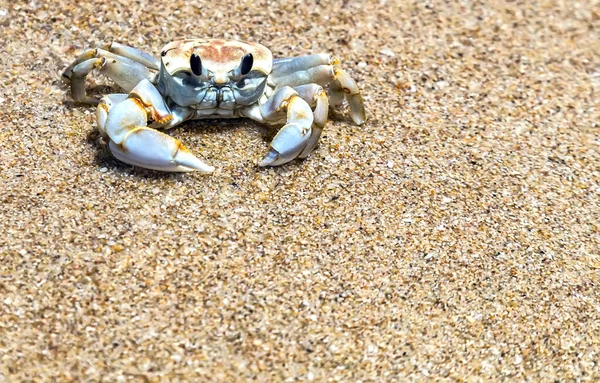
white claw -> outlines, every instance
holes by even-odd
[[[111,94],[105,96],[101,98],[100,102],[96,111],[97,127],[103,138],[108,139],[105,127],[109,112],[112,107],[117,104],[126,100],[127,98],[127,94]]]
[[[168,135],[146,126],[149,113],[161,118],[160,109],[152,106],[148,113],[141,100],[136,98],[128,98],[113,106],[104,121],[105,113],[100,110],[98,121],[100,129],[110,138],[109,146],[111,151],[116,158],[126,163],[145,168],[163,171],[180,172],[199,171],[206,174],[212,173],[215,169],[201,161],[192,154],[177,140]],[[155,96],[151,93],[154,88],[146,88],[146,92],[141,95],[142,100],[146,99],[151,100]],[[104,103],[112,100],[104,98]],[[120,96],[113,96],[118,100]]]
[[[120,145],[111,140],[109,146],[111,151],[116,158],[126,163],[145,168],[163,171],[176,172],[183,172],[198,171],[205,174],[209,174],[214,171],[214,167],[208,165],[197,158],[191,153],[177,140],[165,134],[150,128],[144,127],[139,127],[130,131]]]
[[[259,166],[277,166],[288,162],[296,158],[305,147],[307,142],[311,136],[311,127],[307,128],[295,123],[291,123],[286,125],[280,130],[271,143],[271,150],[263,160],[259,164]]]
[[[309,139],[308,139],[305,147],[298,156],[298,158],[303,159],[307,157],[314,149],[317,146],[318,142],[323,130],[321,127],[313,125],[312,130],[312,132]]]
[[[257,165],[261,167],[270,166],[276,166],[276,164],[275,164],[279,157],[279,153],[275,150],[271,148],[270,150],[265,157],[265,158]]]

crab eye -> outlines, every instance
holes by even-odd
[[[244,75],[248,74],[251,70],[253,65],[253,56],[251,53],[247,53],[242,59],[241,66],[240,71],[241,69],[241,74]]]
[[[199,56],[195,54],[192,54],[190,60],[190,66],[192,71],[196,76],[200,76],[202,72],[202,65],[201,60]]]

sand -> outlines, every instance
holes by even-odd
[[[596,1],[335,1],[305,2],[81,1],[4,1],[0,5],[0,381],[221,381],[299,381],[364,382],[437,380],[444,381],[587,381],[600,379],[600,100],[600,4]],[[118,41],[158,54],[164,44],[179,37],[218,37],[263,42],[279,57],[332,51],[361,87],[370,119],[362,128],[354,125],[345,110],[333,114],[318,148],[307,160],[272,169],[257,168],[275,131],[248,120],[195,121],[169,132],[218,170],[212,176],[161,173],[134,168],[113,159],[95,128],[94,108],[73,103],[59,73],[84,49]],[[97,74],[87,84],[100,94],[118,90]]]

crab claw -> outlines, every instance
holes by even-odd
[[[289,87],[285,86],[277,91],[260,109],[262,116],[268,119],[273,116],[278,112],[282,110],[286,110],[286,116],[287,124],[281,128],[272,141],[270,151],[266,156],[258,165],[262,167],[267,166],[276,166],[284,164],[294,159],[303,152],[310,140],[312,135],[312,127],[314,119],[312,110],[307,102],[300,97],[296,91]]]
[[[109,148],[116,158],[126,163],[145,168],[163,171],[180,172],[199,171],[206,174],[212,173],[215,169],[197,158],[192,154],[177,140],[168,135],[151,128],[147,127],[148,114],[145,107],[140,99],[129,98],[114,106],[109,112],[104,129],[110,139]]]
[[[118,144],[111,140],[109,146],[111,151],[115,157],[123,162],[133,165],[145,168],[163,171],[174,172],[183,172],[198,171],[205,174],[209,174],[214,171],[214,167],[207,165],[196,157],[183,146],[180,141],[153,129],[145,127],[138,127],[129,131],[122,143]]]
[[[259,164],[260,167],[269,166],[277,166],[288,162],[296,158],[306,146],[311,136],[311,128],[307,128],[295,123],[291,123],[284,126],[277,134],[271,143],[271,148],[269,152]]]

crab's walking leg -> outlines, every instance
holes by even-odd
[[[91,59],[99,59],[103,58],[110,59],[117,59],[124,62],[129,63],[137,63],[146,66],[138,61],[116,53],[99,48],[92,48],[84,51],[64,70],[62,74],[66,81],[67,81],[71,78],[74,68],[78,65],[82,63]]]
[[[304,71],[310,68],[321,65],[337,65],[338,61],[336,58],[328,54],[315,54],[298,57],[274,59],[273,63],[272,76],[276,80],[296,72]]]
[[[97,48],[89,49],[80,54],[63,72],[63,77],[67,79],[67,80],[71,78],[72,71],[75,66],[90,59],[97,58],[119,59],[126,62],[135,62],[143,65],[150,69],[158,71],[160,68],[160,62],[148,53],[144,51],[121,44],[114,42],[106,46],[106,49]]]
[[[306,158],[317,145],[327,120],[328,114],[329,100],[325,91],[320,85],[314,84],[308,84],[300,86],[294,88],[298,95],[310,105],[314,109],[313,113],[314,121],[313,120],[311,135],[307,142],[306,146],[298,156],[300,158]]]
[[[109,148],[116,158],[126,163],[145,168],[166,171],[176,172],[199,171],[203,173],[212,173],[214,168],[202,162],[187,150],[180,141],[147,126],[149,120],[162,124],[167,124],[172,118],[170,112],[156,88],[147,80],[142,80],[130,93],[127,98],[109,107],[109,103],[121,100],[122,95],[116,95],[112,98],[104,98],[99,107],[109,108],[106,119],[102,128],[110,139]],[[104,116],[104,112],[97,112],[100,116]],[[101,120],[99,116],[98,122],[101,126]]]
[[[85,85],[85,78],[92,70],[96,68],[117,83],[122,88],[126,91],[131,91],[142,79],[151,79],[154,75],[147,67],[134,61],[123,58],[112,58],[103,57],[99,58],[94,58],[83,61],[75,65],[70,71],[71,90],[73,99],[78,102],[97,104],[99,100],[86,96]]]
[[[151,69],[158,70],[160,69],[160,61],[154,57],[150,54],[142,50],[125,45],[115,42],[113,42],[106,47],[107,50],[123,57],[128,58],[146,66]]]
[[[273,71],[271,75],[272,82],[278,87],[285,86],[295,87],[301,85],[314,83],[324,86],[329,85],[329,95],[331,99],[331,106],[336,107],[340,105],[346,97],[350,107],[351,117],[356,124],[363,124],[366,120],[366,115],[363,100],[356,83],[341,67],[338,59],[332,56],[325,54],[317,54],[289,59],[279,59],[274,61]]]
[[[91,49],[87,50],[78,56],[63,72],[63,77],[66,81],[71,83],[71,88],[73,99],[78,102],[97,104],[98,100],[94,98],[86,96],[85,89],[85,77],[96,67],[103,73],[113,80],[122,88],[128,92],[144,78],[152,80],[159,67],[159,62],[147,53],[118,43],[113,43],[107,46],[108,50],[100,49]]]
[[[344,97],[347,99],[350,109],[350,114],[354,122],[358,125],[362,125],[366,120],[366,115],[363,98],[360,94],[357,84],[346,71],[338,67],[334,68],[333,80],[330,85],[330,96],[333,106],[336,107],[340,105]]]
[[[259,113],[249,113],[248,116],[261,122],[274,123],[285,120],[286,124],[281,128],[272,141],[270,151],[266,156],[259,164],[259,166],[276,166],[289,162],[298,156],[306,146],[310,139],[314,120],[312,111],[308,103],[301,98],[296,91],[289,87],[282,87],[273,94],[269,100],[259,107]],[[285,116],[280,112],[286,112]]]

